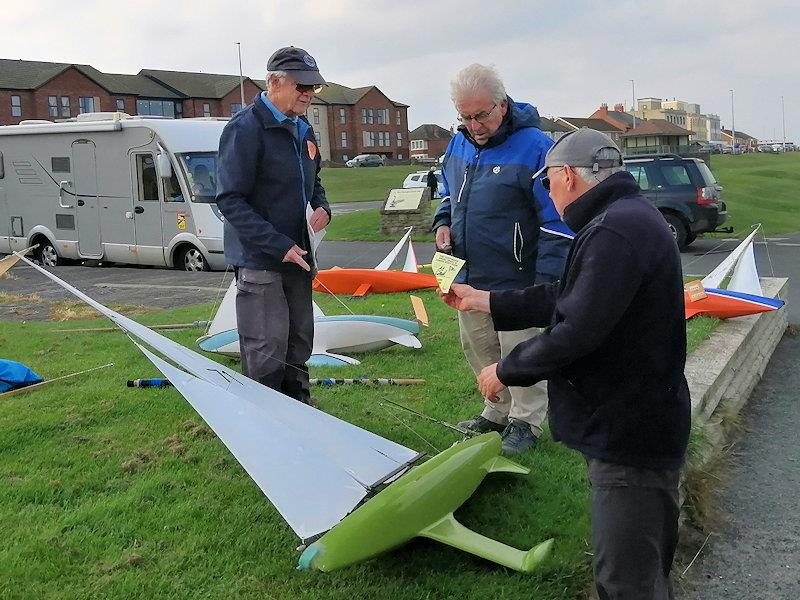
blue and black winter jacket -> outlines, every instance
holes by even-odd
[[[306,120],[301,117],[296,125],[290,121],[279,122],[260,98],[256,97],[253,103],[237,113],[225,127],[220,140],[217,170],[217,204],[224,217],[224,246],[226,262],[237,267],[281,271],[300,269],[297,264],[281,262],[288,250],[295,244],[310,253],[304,258],[311,257],[306,215],[307,203],[314,209],[322,207],[330,214],[330,209],[319,178],[320,156],[313,130]],[[297,126],[298,137],[292,131]]]
[[[538,128],[540,120],[536,108],[526,103],[516,103],[508,96],[508,111],[498,131],[482,146],[475,144],[466,128],[461,127],[446,149],[443,170],[445,194],[435,215],[432,228],[449,225],[454,255],[467,261],[456,280],[481,289],[513,289],[560,278],[573,234],[560,218],[540,180],[533,181],[531,176],[543,166],[546,153],[554,143]]]

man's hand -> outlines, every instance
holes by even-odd
[[[437,250],[448,254],[452,252],[452,248],[450,232],[450,227],[446,226],[441,226],[436,229],[435,236],[435,245]]]
[[[437,290],[438,294],[447,305],[460,311],[468,311],[473,310],[490,313],[490,291],[478,290],[469,285],[453,283],[450,288],[449,292],[445,294],[441,290]]]
[[[498,394],[507,387],[497,378],[497,362],[482,369],[477,378],[477,385],[482,396],[491,401],[494,402],[499,401]]]
[[[309,219],[309,224],[313,232],[316,233],[326,227],[330,220],[330,218],[327,212],[324,208],[320,207],[315,209]]]
[[[310,271],[310,267],[306,261],[302,257],[308,253],[294,244],[287,252],[281,262],[289,262],[297,264],[306,271]]]

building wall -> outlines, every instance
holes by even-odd
[[[312,103],[307,112],[307,118],[313,129],[317,139],[317,143],[322,161],[331,161],[331,147],[329,113],[329,107],[324,104],[318,104]]]
[[[435,139],[421,139],[411,140],[409,143],[409,148],[410,158],[438,158],[443,155],[449,143],[449,139],[443,139],[437,138]],[[414,148],[415,142],[421,142],[421,148]]]
[[[211,116],[218,116],[229,117],[234,115],[231,109],[231,104],[242,104],[240,87],[237,85],[226,95],[220,100],[217,106],[219,114]],[[261,89],[249,80],[245,80],[243,85],[244,89],[244,107],[252,103],[254,98],[261,92]]]

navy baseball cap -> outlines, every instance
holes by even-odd
[[[315,60],[307,51],[297,47],[291,46],[277,49],[268,60],[267,71],[284,71],[297,83],[303,85],[326,85],[327,83],[321,75]]]

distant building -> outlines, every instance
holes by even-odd
[[[700,141],[720,141],[720,119],[718,115],[712,114],[701,114],[699,104],[675,100],[663,100],[659,98],[649,97],[637,99],[637,107],[634,113],[637,117],[648,120],[653,119],[660,119],[691,131],[693,140]]]
[[[554,120],[560,124],[565,125],[572,130],[576,130],[584,127],[593,129],[605,133],[614,140],[616,144],[621,146],[621,134],[625,131],[605,120],[594,118],[562,117],[558,117]]]
[[[410,143],[410,156],[412,159],[419,158],[425,159],[432,158],[438,159],[445,151],[453,135],[449,130],[435,124],[423,124],[411,131],[409,135]]]
[[[636,127],[645,122],[641,119],[637,118],[625,111],[623,104],[619,103],[614,106],[614,110],[609,110],[607,104],[603,103],[589,118],[603,120],[624,132],[634,127],[634,122]]]
[[[691,131],[663,119],[648,119],[648,120],[625,133],[621,134],[623,154],[627,156],[660,153],[689,154],[693,152],[690,143]]]
[[[553,140],[556,141],[561,138],[565,134],[574,130],[574,128],[565,124],[545,117],[541,117],[539,127],[542,132]]]
[[[760,141],[756,138],[741,131],[737,130],[735,132],[735,139],[734,141],[732,130],[723,128],[721,131],[721,141],[731,144],[753,148],[757,147]]]

